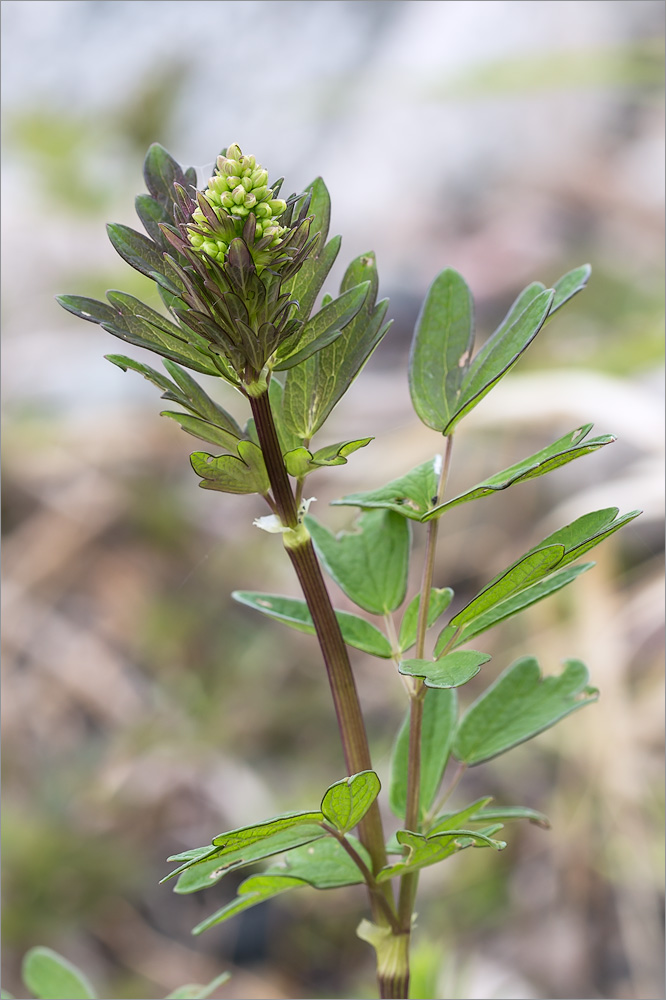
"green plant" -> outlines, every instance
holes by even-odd
[[[457,693],[491,657],[467,647],[476,637],[570,583],[593,564],[577,562],[586,552],[637,515],[612,508],[593,512],[559,529],[523,554],[440,625],[430,654],[427,633],[448,611],[454,594],[433,579],[440,518],[451,509],[539,476],[609,444],[613,436],[588,437],[592,425],[577,428],[545,448],[447,500],[445,492],[456,426],[514,365],[546,322],[587,283],[589,267],[576,268],[548,289],[536,281],[520,294],[502,323],[475,355],[472,297],[461,275],[448,268],[433,281],[417,322],[409,367],[410,396],[419,419],[444,439],[442,453],[379,489],[345,496],[336,502],[362,511],[351,531],[335,535],[308,513],[305,480],[320,468],[342,464],[371,437],[314,446],[312,441],[388,329],[386,300],[377,302],[378,281],[374,254],[362,254],[347,267],[338,297],[319,296],[340,248],[339,236],[327,241],[331,205],[323,180],[317,179],[301,194],[279,199],[281,181],[269,186],[267,172],[235,145],[223,152],[205,191],[197,191],[194,170],[183,171],[162,147],[151,146],[143,170],[149,194],[137,196],[136,208],[148,236],[121,225],[108,226],[111,243],[130,265],[154,280],[170,319],[127,294],[109,291],[107,303],[69,294],[58,298],[63,307],[127,342],[163,356],[166,375],[124,355],[108,355],[111,363],[140,373],[183,409],[163,411],[187,432],[214,446],[217,455],[196,451],[190,459],[204,489],[263,496],[271,512],[254,523],[280,537],[303,589],[304,600],[247,591],[234,593],[236,600],[296,629],[317,634],[331,689],[347,770],[309,811],[293,812],[218,835],[208,844],[172,857],[177,892],[195,892],[216,883],[230,871],[283,856],[243,882],[235,899],[194,928],[201,932],[258,903],[290,890],[366,884],[372,920],[364,918],[356,933],[375,947],[381,997],[408,997],[410,938],[419,871],[470,847],[501,850],[506,844],[496,836],[505,822],[522,818],[547,826],[544,816],[521,806],[493,806],[488,796],[449,812],[446,800],[465,772],[531,738],[597,698],[583,662],[568,659],[560,675],[544,677],[534,657],[515,661],[463,712],[458,709]],[[392,662],[403,679],[410,706],[395,743],[388,802],[403,826],[387,843],[378,804],[380,784],[372,763],[347,645]],[[225,381],[246,399],[251,415],[244,428],[199,386],[186,369]],[[412,524],[423,525],[426,541],[421,590],[405,607]],[[378,621],[332,608],[321,566],[355,604]],[[449,766],[454,770],[444,794],[439,792]],[[403,608],[398,628],[392,616]]]

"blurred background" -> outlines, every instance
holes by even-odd
[[[372,0],[176,2],[165,0],[6,0],[2,3],[4,544],[4,986],[20,997],[20,957],[32,944],[48,944],[85,968],[103,997],[158,998],[186,981],[206,981],[227,968],[234,978],[215,995],[232,999],[374,996],[372,955],[353,933],[366,908],[361,889],[298,893],[192,939],[189,928],[234,895],[233,875],[206,893],[180,897],[159,884],[169,854],[206,843],[219,832],[290,809],[311,808],[344,768],[315,640],[254,617],[228,597],[234,587],[298,593],[273,538],[251,528],[260,500],[200,491],[187,459],[198,443],[158,416],[162,404],[149,384],[106,363],[103,353],[132,350],[59,309],[52,298],[59,291],[98,297],[116,287],[157,302],[152,286],[117,257],[103,231],[108,220],[140,227],[132,209],[147,145],[158,140],[205,182],[219,149],[236,140],[292,192],[322,174],[333,198],[332,231],[345,237],[333,286],[352,257],[373,248],[395,325],[346,398],[319,443],[374,434],[371,447],[310,481],[318,516],[333,527],[347,526],[354,512],[326,505],[342,493],[378,486],[436,453],[441,441],[412,414],[405,379],[409,342],[418,307],[433,277],[447,264],[463,272],[475,296],[480,339],[491,333],[520,289],[536,278],[548,284],[585,260],[594,268],[590,284],[537,340],[516,370],[461,425],[454,452],[451,489],[458,492],[588,421],[618,443],[547,477],[451,512],[443,522],[436,584],[453,586],[460,602],[545,534],[588,510],[613,505],[645,514],[596,550],[597,567],[570,588],[485,637],[487,681],[520,655],[535,654],[549,673],[574,654],[587,662],[602,699],[528,745],[468,773],[456,803],[492,793],[501,804],[527,804],[549,814],[553,830],[512,826],[506,852],[468,852],[422,875],[412,995],[417,998],[663,998],[663,475],[663,4],[658,0]],[[378,772],[386,781],[392,740],[404,710],[403,690],[391,667],[357,653],[353,658]],[[244,418],[243,405],[219,388],[222,403]]]

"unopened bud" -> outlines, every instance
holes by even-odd
[[[226,154],[228,158],[233,160],[240,161],[242,153],[238,144],[234,143],[227,150]]]
[[[232,192],[232,197],[235,204],[239,205],[244,203],[246,194],[244,187],[241,185],[237,185]]]
[[[246,192],[249,192],[253,187],[251,179],[249,176],[242,176],[241,183]]]
[[[259,187],[267,184],[268,180],[268,171],[264,169],[258,168],[253,171],[251,175],[254,187]]]
[[[278,216],[285,211],[287,206],[285,201],[280,199],[271,199],[269,202],[272,212],[273,216]]]

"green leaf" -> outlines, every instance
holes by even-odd
[[[188,179],[180,166],[164,147],[157,143],[153,143],[149,148],[145,158],[143,172],[146,185],[150,194],[173,215],[172,206],[177,203],[174,183],[184,188],[188,188]]]
[[[7,991],[0,989],[0,1000],[14,1000],[14,998],[12,994]]]
[[[597,690],[587,685],[589,677],[587,669],[582,662],[572,659],[565,661],[565,668],[559,676],[542,677],[538,662],[532,657],[525,657],[515,662],[471,705],[459,723],[454,741],[453,752],[458,760],[471,766],[491,759],[538,734],[573,712],[596,700],[598,696]]]
[[[305,517],[304,522],[311,536],[318,555],[328,573],[354,603],[369,612],[380,615],[393,611],[403,602],[406,592],[409,563],[410,535],[406,520],[389,511],[369,511],[359,517],[355,530],[334,535],[311,515]]]
[[[402,619],[398,643],[400,653],[409,649],[416,643],[417,635],[419,606],[421,595],[417,594],[407,606]],[[451,588],[431,588],[430,593],[427,623],[430,628],[450,604],[454,593]]]
[[[344,327],[351,321],[361,308],[370,288],[370,283],[366,281],[350,289],[321,309],[307,322],[298,335],[297,342],[293,345],[299,349],[288,352],[286,348],[278,349],[276,354],[278,361],[273,367],[278,371],[293,367],[338,337]],[[322,347],[314,347],[318,343]]]
[[[172,247],[160,228],[160,224],[173,225],[173,218],[159,201],[146,194],[138,194],[135,199],[135,208],[148,236],[162,251],[172,253]]]
[[[132,267],[153,280],[154,272],[169,279],[170,273],[165,263],[162,249],[146,236],[125,225],[110,223],[107,227],[107,232],[111,243],[120,256]]]
[[[397,831],[397,842],[407,849],[405,859],[382,868],[376,877],[378,882],[384,882],[397,876],[435,864],[469,846],[490,847],[498,851],[506,848],[506,842],[494,839],[484,832],[462,829],[446,831],[448,833],[428,836],[404,830]]]
[[[268,494],[270,486],[261,449],[253,442],[244,440],[238,443],[238,457],[226,455],[216,457],[203,452],[196,452],[189,456],[193,469],[203,480],[199,485],[203,488],[238,494],[257,493],[264,495]]]
[[[567,273],[555,283],[554,287],[555,295],[551,307],[549,317],[576,294],[585,288],[591,273],[591,268],[589,264],[585,264]]]
[[[527,587],[548,575],[562,562],[565,552],[564,545],[547,545],[531,551],[522,557],[500,576],[490,583],[463,608],[450,622],[451,626],[461,627]]]
[[[612,507],[592,512],[579,518],[548,536],[530,551],[530,553],[545,546],[560,545],[565,546],[565,554],[560,565],[565,566],[575,560],[638,516],[642,511],[636,510],[618,517],[618,508]]]
[[[360,870],[341,844],[331,836],[308,845],[288,852],[279,864],[266,870],[266,874],[296,877],[302,879],[315,889],[327,889],[362,883],[364,878]],[[372,870],[372,863],[367,852],[357,839],[348,834],[345,839],[350,843],[369,869]]]
[[[403,476],[375,490],[352,494],[334,501],[332,505],[356,506],[365,509],[387,509],[413,520],[419,521],[432,507],[433,502],[436,497],[442,458],[438,455],[434,459],[422,464]]]
[[[185,432],[199,439],[218,446],[232,454],[236,454],[239,441],[237,437],[204,419],[188,414],[172,411],[161,411],[159,415],[175,420]]]
[[[542,327],[550,311],[554,294],[553,290],[546,290],[539,293],[508,326],[503,325],[494,333],[477,354],[465,372],[450,418],[442,430],[444,434],[450,434],[461,418],[473,409],[498,381],[511,369]]]
[[[382,325],[388,306],[387,299],[375,305],[378,282],[374,254],[363,254],[350,264],[341,283],[341,292],[346,293],[369,280],[370,288],[362,306],[353,320],[345,326],[342,336],[304,363],[289,371],[285,386],[284,417],[290,428],[307,442],[323,424],[333,408],[350,385],[388,329],[389,324]]]
[[[220,909],[193,928],[192,934],[197,935],[210,928],[225,921],[241,912],[291,889],[307,886],[307,882],[300,878],[262,874],[252,876],[241,883],[238,889],[238,894],[235,900]]]
[[[178,988],[173,992],[169,994],[166,1000],[205,1000],[214,992],[231,978],[230,972],[224,972],[212,980],[207,985],[195,984],[188,984]]]
[[[256,824],[235,829],[216,836],[211,843],[216,847],[222,848],[218,857],[228,857],[232,852],[245,851],[253,845],[288,830],[303,826],[308,827],[322,822],[323,818],[321,812],[301,812],[288,813]]]
[[[470,823],[475,821],[477,815],[481,817],[482,811],[492,800],[492,796],[487,796],[476,800],[460,810],[443,814],[436,818],[431,824],[427,834],[429,836],[439,833],[443,833],[453,829],[457,829],[465,827]]]
[[[113,324],[116,319],[116,310],[106,303],[82,296],[64,294],[56,296],[56,301],[67,311],[80,318],[100,325],[106,323]]]
[[[457,693],[454,689],[427,690],[424,702],[421,735],[420,810],[422,817],[429,811],[437,793],[449,756],[457,720]],[[389,804],[395,815],[404,820],[406,806],[409,746],[410,715],[409,710],[395,742],[392,756],[389,795]]]
[[[171,398],[179,402],[193,413],[197,415],[239,439],[243,437],[243,433],[240,427],[233,417],[222,407],[208,396],[202,388],[188,372],[169,360],[165,360],[163,364],[176,383],[178,388]]]
[[[587,424],[564,436],[552,444],[529,457],[488,478],[469,490],[431,509],[421,519],[427,521],[440,516],[447,510],[466,502],[506,489],[511,486],[543,475],[575,459],[592,452],[616,440],[613,435],[606,435],[583,442],[593,424]]]
[[[596,564],[590,562],[559,570],[540,582],[532,585],[478,617],[459,632],[456,626],[447,626],[439,636],[434,651],[436,657],[440,654],[455,635],[455,640],[451,645],[452,650],[469,641],[503,621],[561,589]]]
[[[462,383],[466,372],[474,341],[473,304],[471,293],[463,278],[454,269],[446,268],[434,281],[427,294],[416,324],[409,363],[409,384],[412,403],[417,414],[424,424],[438,431],[445,431],[455,414]]]
[[[22,975],[25,985],[40,1000],[86,1000],[97,997],[92,986],[85,975],[73,964],[50,948],[39,946],[28,950],[23,959],[22,966]]]
[[[310,634],[315,634],[315,629],[306,603],[302,600],[278,595],[244,591],[234,591],[231,596],[239,602],[255,609],[275,620],[280,621],[300,631]],[[368,621],[348,612],[337,610],[335,612],[345,643],[375,656],[388,659],[392,656],[391,646],[386,636]]]
[[[490,655],[471,650],[451,652],[439,660],[434,661],[422,659],[410,659],[401,661],[399,665],[399,672],[404,675],[420,677],[424,679],[426,686],[432,688],[455,688],[465,684],[480,671],[480,667],[491,659]]]
[[[347,456],[359,449],[368,445],[373,439],[372,437],[350,441],[341,442],[319,449],[314,454],[304,447],[300,447],[291,451],[284,455],[285,466],[289,474],[297,478],[301,478],[322,467],[342,465],[347,463]]]
[[[305,188],[304,194],[311,194],[307,216],[314,216],[310,231],[312,235],[319,234],[321,248],[325,245],[328,235],[330,221],[331,207],[330,196],[325,183],[321,177],[317,177],[312,183]]]
[[[321,810],[326,820],[341,833],[351,830],[359,823],[377,797],[381,787],[379,779],[374,771],[366,770],[339,781],[330,786],[322,799]]]
[[[285,291],[289,292],[290,298],[295,299],[299,304],[298,318],[307,321],[315,304],[318,295],[338,255],[341,243],[341,236],[336,236],[327,243],[323,249],[314,257],[308,258],[289,284],[285,284]]]
[[[503,823],[516,820],[526,819],[531,823],[545,829],[550,829],[551,825],[547,817],[542,813],[524,806],[510,807],[509,806],[488,808],[484,806],[473,813],[470,818],[472,822],[499,822]]]

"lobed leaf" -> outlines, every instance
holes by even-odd
[[[275,620],[283,622],[291,627],[308,634],[315,634],[315,630],[307,604],[303,600],[276,595],[245,591],[234,591],[231,596],[239,602],[255,609]],[[391,658],[392,654],[390,643],[384,634],[368,621],[348,612],[337,610],[335,612],[345,643],[375,656],[383,658]]]
[[[231,455],[213,456],[203,452],[196,452],[189,456],[193,469],[202,479],[201,488],[238,494],[255,493],[267,495],[271,489],[261,449],[251,441],[243,440],[238,443],[238,457]]]
[[[379,779],[374,771],[367,770],[341,780],[329,787],[322,800],[321,811],[327,821],[342,833],[352,829],[359,823],[377,797],[381,787]]]
[[[427,690],[424,702],[421,735],[420,811],[423,816],[429,811],[437,793],[449,756],[457,722],[457,692],[451,689]],[[410,715],[408,710],[406,717],[396,739],[392,754],[389,793],[389,804],[397,818],[404,819],[406,809],[409,749]]]
[[[573,712],[596,700],[599,692],[587,684],[589,677],[587,669],[582,662],[572,659],[566,660],[564,669],[560,675],[542,678],[538,662],[532,657],[525,657],[517,661],[501,674],[497,679],[469,708],[458,725],[452,750],[458,760],[471,766],[491,759],[538,734]]]
[[[368,445],[374,438],[370,437],[351,441],[341,442],[319,449],[314,453],[303,447],[296,448],[284,455],[285,466],[289,474],[296,478],[302,478],[322,467],[334,466],[346,464],[347,456],[359,449]]]
[[[304,520],[320,560],[329,574],[353,602],[365,610],[380,615],[393,611],[403,602],[406,591],[409,566],[410,534],[406,521],[390,511],[369,511],[360,516],[354,530],[335,535],[309,514]]]
[[[360,870],[341,844],[335,838],[327,837],[304,847],[289,851],[279,864],[266,870],[266,874],[281,875],[302,878],[308,885],[318,889],[334,888],[361,883],[364,880]],[[357,839],[347,834],[346,839],[371,871],[372,863],[367,852]]]
[[[401,661],[399,665],[399,672],[404,675],[423,678],[427,687],[434,688],[456,688],[465,684],[480,671],[481,665],[490,660],[490,655],[471,650],[450,652],[445,656],[435,661],[420,659],[410,659]]]
[[[440,516],[446,511],[460,504],[506,489],[511,486],[543,475],[575,459],[592,452],[616,440],[613,435],[605,435],[583,442],[593,424],[587,424],[562,437],[557,441],[527,458],[488,478],[469,490],[429,510],[423,515],[422,520],[427,521]]]
[[[175,420],[185,432],[199,439],[218,446],[235,456],[239,442],[238,438],[228,432],[206,420],[193,415],[172,411],[161,411],[159,415]]]
[[[436,496],[442,458],[438,455],[434,459],[422,464],[403,476],[375,490],[351,494],[333,502],[332,505],[356,506],[365,509],[388,509],[406,518],[418,521],[431,509]]]
[[[339,336],[344,327],[351,321],[361,308],[370,288],[370,283],[366,281],[342,293],[339,297],[323,307],[305,324],[298,334],[297,342],[293,345],[297,350],[288,351],[283,347],[276,352],[277,363],[273,366],[277,371],[292,367],[303,361],[321,348],[312,346],[319,343],[323,347]]]
[[[493,839],[491,835],[483,832],[463,829],[451,829],[444,834],[424,835],[400,829],[396,835],[399,844],[408,850],[404,859],[381,869],[376,877],[378,882],[383,882],[404,874],[435,864],[469,846],[490,847],[499,851],[506,847],[506,842]]]
[[[439,833],[443,833],[453,829],[465,827],[470,823],[475,821],[476,816],[481,815],[482,811],[492,800],[492,796],[487,796],[476,800],[462,809],[446,813],[439,816],[433,820],[427,832],[428,836]]]

